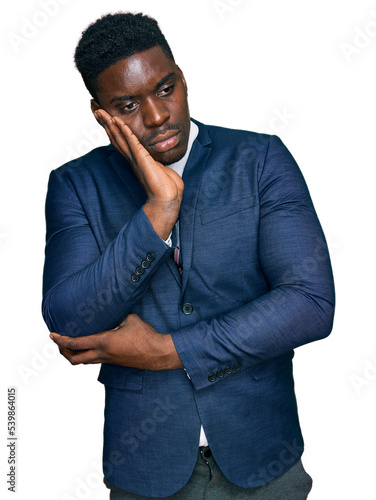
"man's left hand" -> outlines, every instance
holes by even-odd
[[[110,363],[134,368],[156,370],[184,368],[178,355],[170,335],[158,333],[150,324],[144,321],[137,314],[129,314],[117,328],[96,334],[74,338],[63,336],[53,332],[49,336],[58,345],[61,353],[72,365],[83,364]]]

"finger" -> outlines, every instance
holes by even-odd
[[[104,362],[95,350],[91,350],[75,352],[64,348],[60,348],[61,353],[72,365],[87,364],[95,364]]]
[[[111,119],[112,118],[110,114],[105,111],[105,110],[101,108],[95,111],[94,114],[98,122],[102,125],[107,121]]]
[[[132,162],[131,158],[131,154],[128,147],[127,150],[124,146],[124,144],[122,148],[118,143],[118,142],[113,135],[113,134],[110,128],[106,123],[104,127],[112,145],[118,150],[120,154],[126,158],[129,162]]]
[[[121,141],[121,137],[117,134],[117,137],[115,137],[117,125],[114,122],[112,117],[108,113],[103,110],[98,110],[94,112],[95,117],[100,125],[104,128],[113,146],[123,155],[131,162],[131,154],[128,146],[126,141]]]
[[[59,347],[73,351],[93,349],[101,349],[103,345],[103,334],[96,334],[92,335],[73,338],[67,336],[63,336],[53,332],[50,335],[50,337]]]
[[[158,331],[149,323],[141,318],[141,317],[134,313],[130,313],[119,325],[121,328],[125,328],[139,330],[143,328],[147,328],[151,331],[156,332]]]
[[[114,122],[117,126],[122,132],[123,134],[127,139],[132,137],[132,136],[136,137],[133,133],[129,126],[119,117],[118,116],[114,116],[112,117]],[[138,142],[137,138],[136,139]]]
[[[84,364],[89,364],[100,363],[104,362],[98,354],[98,352],[94,350],[80,351],[73,351],[64,347],[58,346],[61,355],[66,359],[73,365]]]
[[[113,118],[123,137],[125,137],[132,155],[132,163],[133,169],[138,179],[145,189],[148,196],[151,199],[155,193],[165,192],[168,197],[174,199],[183,192],[184,187],[184,183],[180,176],[174,170],[155,161],[151,155],[143,145],[139,141],[137,137],[127,125],[118,117],[114,116]]]
[[[118,117],[114,115],[113,119],[121,135],[127,142],[131,156],[130,160],[134,171],[138,179],[145,189],[148,194],[152,194],[166,182],[165,172],[166,168],[161,164],[155,161],[146,148],[142,145],[137,137],[127,125]],[[167,179],[173,178],[174,173],[172,169],[169,169],[172,174],[167,176]],[[117,141],[117,134],[115,138]],[[176,176],[180,178],[175,172]]]
[[[120,132],[122,137],[124,137],[131,152],[137,164],[143,161],[143,165],[146,159],[155,170],[155,161],[150,154],[140,142],[136,135],[132,131],[118,116],[114,116],[113,120]]]
[[[102,110],[96,110],[94,114],[98,122],[105,128],[106,132],[109,137],[112,144],[117,148],[119,152],[126,156],[130,161],[131,157],[131,152],[126,139],[123,133],[120,129],[117,122],[115,122],[114,118],[105,111],[106,110],[100,109]],[[127,126],[128,130],[124,129],[124,130],[129,135],[129,129]],[[118,119],[121,124],[125,125],[122,120]]]
[[[91,364],[97,364],[105,361],[99,356],[97,351],[92,349],[80,352],[74,352],[67,350],[66,356],[65,356],[68,361],[73,365],[86,364],[84,365]]]
[[[68,349],[64,348],[60,346],[58,346],[60,353],[63,357],[69,360],[70,357],[74,351],[72,351]]]

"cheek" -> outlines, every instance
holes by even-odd
[[[170,121],[171,123],[183,125],[185,127],[186,127],[190,120],[189,111],[183,100],[182,102],[178,102],[175,104],[178,104],[172,108],[174,109],[170,109]]]

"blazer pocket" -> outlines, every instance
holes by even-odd
[[[133,368],[124,367],[112,364],[102,364],[98,378],[98,381],[103,384],[110,387],[135,391],[142,390],[144,370]]]
[[[216,209],[200,214],[201,220],[201,224],[204,225],[233,215],[251,208],[255,205],[255,195],[242,199],[228,206],[223,207],[217,207]]]

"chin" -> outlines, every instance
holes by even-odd
[[[177,162],[183,158],[185,154],[186,150],[182,151],[174,151],[172,150],[160,155],[155,155],[154,154],[153,159],[163,165],[167,166]]]

